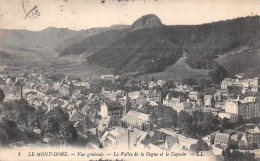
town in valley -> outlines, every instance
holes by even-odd
[[[44,74],[26,73],[20,73],[15,76],[2,76],[2,84],[1,123],[3,127],[9,125],[8,129],[18,132],[7,138],[0,143],[9,147],[20,146],[67,146],[71,145],[95,149],[112,147],[129,148],[139,147],[166,151],[177,150],[198,156],[210,153],[220,156],[228,150],[243,152],[257,152],[260,147],[260,130],[259,121],[260,117],[259,86],[259,77],[247,78],[245,73],[239,73],[233,78],[224,78],[220,84],[214,84],[203,78],[197,81],[191,78],[186,78],[180,81],[170,80],[162,80],[140,81],[124,79],[118,75],[103,75],[99,78],[85,80],[75,77],[66,76],[60,80]],[[122,152],[117,155],[133,155],[129,152]],[[8,136],[1,134],[2,138]]]

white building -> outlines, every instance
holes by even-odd
[[[114,83],[115,85],[115,76],[113,75],[102,75],[101,78],[102,80],[111,81],[113,85]]]
[[[222,119],[224,118],[228,118],[230,121],[231,122],[236,122],[238,115],[234,113],[220,112],[219,114],[218,112],[218,117]]]
[[[142,90],[142,92],[146,94],[147,101],[154,101],[158,103],[161,103],[161,92],[156,90],[151,91],[153,90]]]
[[[168,106],[174,108],[178,105],[177,104],[181,103],[181,101],[180,97],[174,98],[176,97],[172,97],[172,96],[169,92],[166,97],[163,101],[163,105]]]
[[[107,102],[102,102],[101,105],[101,118],[106,118],[104,117],[110,116],[114,118],[118,118],[118,119],[122,117],[123,113],[123,107],[120,103],[113,101],[105,101]]]
[[[135,92],[130,92],[129,95],[131,105],[136,106],[140,105],[144,105],[148,102],[147,99],[146,94],[144,92],[140,91],[133,91]]]
[[[211,108],[212,106],[213,101],[212,103],[213,100],[213,95],[205,95],[204,98],[204,104],[206,108]]]
[[[260,117],[260,104],[256,99],[255,97],[246,97],[242,100],[240,100],[239,95],[237,99],[229,99],[226,101],[225,108],[225,112],[228,113],[239,115],[241,115],[245,120],[257,117]]]
[[[258,90],[258,83],[259,77],[256,77],[248,79],[243,79],[243,78],[245,74],[240,74],[236,75],[237,78],[236,79],[226,78],[221,82],[221,89],[226,89],[230,86],[237,86],[241,87],[245,90],[246,89],[251,91],[252,92],[257,92]]]
[[[196,91],[191,91],[189,94],[189,98],[193,100],[198,100],[199,98],[199,93]]]

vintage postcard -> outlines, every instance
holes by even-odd
[[[260,161],[260,93],[259,88],[260,66],[260,0],[89,0],[0,0],[0,161],[88,160],[93,161],[171,160],[183,161]]]

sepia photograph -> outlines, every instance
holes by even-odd
[[[0,0],[0,161],[46,161],[50,160],[73,161],[130,161],[135,160],[150,161],[260,161],[260,87],[259,83],[260,71],[260,0],[61,0]]]

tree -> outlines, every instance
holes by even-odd
[[[101,80],[96,78],[97,79],[93,79],[91,82],[91,89],[93,93],[100,93],[100,92],[102,88],[102,84]]]
[[[194,111],[192,115],[193,117],[193,121],[192,126],[190,130],[191,130],[191,134],[196,137],[198,137],[204,134],[204,131],[202,129],[202,125],[203,121],[204,113],[200,111]]]
[[[174,91],[170,91],[170,93],[173,97],[177,98],[178,97],[185,98],[185,99],[189,97],[187,96],[188,94],[182,92]]]
[[[237,121],[235,123],[235,127],[238,127],[244,124],[244,120],[242,116],[240,115],[238,115]]]
[[[186,134],[190,134],[191,127],[192,125],[193,119],[191,115],[185,111],[181,111],[180,113],[179,111],[178,120],[178,126],[183,133]]]
[[[208,144],[201,139],[197,141],[196,145],[200,147],[201,149],[201,151],[208,151],[209,149]]]
[[[42,127],[41,125],[43,135],[50,138],[52,144],[60,145],[58,144],[68,143],[73,144],[77,142],[78,135],[77,134],[76,130],[73,126],[69,121],[69,115],[66,111],[59,107],[56,107],[47,113],[46,119],[44,121]]]
[[[27,137],[25,133],[25,131],[21,131],[17,126],[16,122],[8,120],[4,120],[6,121],[0,121],[0,144],[3,145],[7,145],[11,143],[18,142],[22,141],[25,142],[27,141]]]
[[[202,151],[208,151],[209,149],[208,144],[202,140],[201,139],[197,141],[196,144],[192,144],[190,147],[190,150],[194,152],[196,152],[197,156],[199,152]]]
[[[67,122],[66,126],[64,130],[65,134],[64,133],[66,141],[70,144],[75,144],[77,141],[78,136],[77,131],[74,127],[70,122]]]
[[[23,99],[8,101],[3,103],[3,112],[4,114],[3,119],[8,120],[12,120],[28,127],[30,123],[32,116],[32,114],[35,110],[35,108],[28,104],[27,100]]]
[[[225,148],[227,149],[223,149],[222,154],[223,157],[224,155],[225,161],[227,157],[228,159],[231,155],[231,152],[229,147]]]
[[[99,143],[99,149],[103,149],[104,147],[102,143]]]
[[[170,107],[165,106],[163,109],[164,109],[164,115],[163,119],[164,117],[164,122],[166,127],[176,127],[177,125],[177,111],[173,109]]]
[[[231,152],[229,147],[227,148],[226,149],[222,151],[222,156],[224,156],[225,161],[257,161],[256,157],[255,159],[255,154],[253,153],[248,152],[250,151],[240,152],[235,150]]]
[[[192,78],[183,78],[182,81],[182,83],[188,85],[192,86],[196,85],[196,80]]]
[[[38,108],[38,109],[34,111],[32,117],[31,126],[34,128],[42,129],[44,121],[45,121],[46,117],[46,111],[42,108]]]
[[[197,144],[191,144],[190,149],[191,152],[195,152],[196,154],[197,156],[199,152],[200,151],[196,145]]]
[[[175,85],[173,80],[170,80],[166,82],[163,86],[163,88],[167,89],[174,88],[175,88]]]
[[[160,127],[162,127],[164,124],[165,126],[163,116],[164,115],[164,111],[162,106],[157,106],[159,107],[155,107],[154,110],[151,115],[154,120],[155,120],[155,124]]]
[[[211,84],[211,80],[210,79],[202,78],[198,80],[198,84],[201,86],[209,86]]]
[[[152,75],[151,80],[151,81],[155,81],[155,79]]]
[[[206,112],[203,118],[202,126],[202,130],[204,133],[212,131],[214,131],[218,130],[219,121],[218,120],[217,116],[214,116],[214,114],[208,112],[207,114]]]
[[[211,81],[216,84],[220,84],[222,80],[230,75],[226,69],[219,65],[217,67],[212,70],[209,74]]]
[[[176,110],[172,109],[173,108],[166,106],[160,105],[157,107],[155,107],[152,113],[152,118],[154,118],[155,122],[156,125],[160,127],[176,127],[177,125],[177,119],[178,115]]]
[[[194,111],[193,114],[193,122],[197,123],[203,121],[203,119],[205,114],[203,112],[199,111]]]
[[[5,96],[4,92],[2,88],[0,88],[0,103],[2,103],[5,97]]]
[[[240,95],[241,97],[242,93],[242,87],[234,86],[229,86],[228,89],[229,93],[234,95],[232,96],[235,98],[236,98]]]
[[[232,127],[232,123],[230,123],[230,120],[228,118],[224,117],[223,120],[222,118],[220,122],[222,129],[231,129]]]

